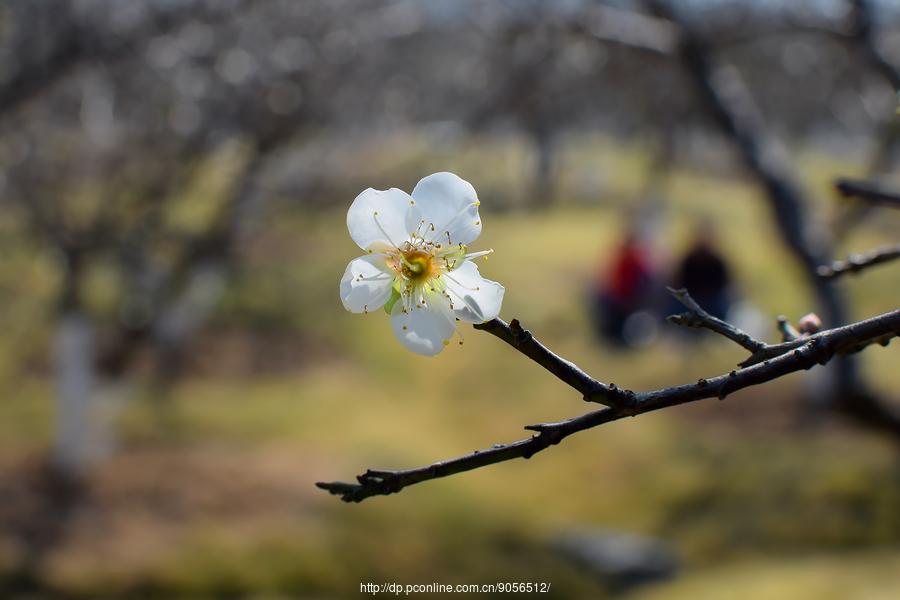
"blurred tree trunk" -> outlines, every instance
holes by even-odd
[[[57,421],[52,460],[54,465],[64,474],[76,477],[81,474],[89,463],[92,452],[91,445],[93,424],[91,416],[92,398],[96,383],[96,375],[94,363],[95,330],[91,319],[77,308],[63,312],[59,319],[56,336]]]
[[[114,445],[114,422],[124,403],[126,384],[122,377],[104,375],[98,367],[97,324],[82,304],[80,289],[84,256],[83,251],[77,248],[63,247],[66,263],[56,325],[54,361],[57,405],[56,424],[51,452],[51,468],[64,481],[78,482],[92,464],[107,454]]]
[[[556,138],[552,127],[546,123],[537,123],[530,132],[535,154],[534,159],[532,186],[530,197],[531,208],[538,209],[546,209],[556,202],[556,153],[557,149]]]

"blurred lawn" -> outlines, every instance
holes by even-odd
[[[121,454],[97,470],[95,510],[78,516],[71,535],[55,554],[46,576],[61,590],[84,597],[277,595],[356,596],[361,581],[480,583],[499,581],[552,581],[554,597],[599,597],[603,586],[556,555],[547,543],[560,529],[598,526],[653,534],[675,545],[686,562],[684,578],[637,594],[636,598],[887,598],[883,590],[900,589],[900,479],[895,444],[831,421],[817,422],[797,405],[798,392],[823,384],[815,373],[791,376],[762,389],[616,423],[582,434],[527,461],[517,461],[406,489],[399,495],[347,506],[312,487],[316,480],[348,479],[368,467],[411,467],[525,436],[522,425],[572,416],[590,409],[573,392],[494,338],[464,327],[465,345],[451,347],[435,360],[411,355],[394,341],[385,314],[351,315],[341,308],[336,286],[347,262],[359,253],[345,232],[346,198],[333,210],[299,214],[282,206],[252,243],[246,263],[205,336],[252,330],[257,344],[287,337],[293,353],[287,367],[252,371],[215,343],[197,371],[174,387],[164,401],[142,386],[124,415]],[[495,248],[481,273],[506,285],[505,318],[517,317],[548,345],[599,377],[636,390],[669,385],[732,369],[742,352],[716,338],[689,352],[669,338],[646,350],[626,353],[598,347],[591,337],[583,295],[598,262],[619,239],[623,200],[639,190],[642,156],[621,151],[609,159],[619,189],[589,205],[570,176],[563,180],[562,195],[580,200],[542,214],[491,213],[491,192],[481,192],[486,229],[474,249]],[[661,248],[677,257],[698,217],[713,219],[745,296],[767,315],[801,316],[812,307],[800,274],[771,228],[765,204],[745,185],[688,172],[673,174]],[[4,478],[47,446],[52,422],[45,360],[49,335],[38,307],[54,286],[50,259],[25,246],[15,246],[0,281],[10,309],[2,318],[10,332],[2,342],[0,424]],[[898,273],[889,266],[843,281],[859,318],[895,307]],[[888,394],[900,388],[897,344],[864,352],[860,359],[875,386]],[[889,240],[898,223],[892,216],[860,228],[843,249],[856,250]],[[478,184],[484,168],[470,156],[444,165]],[[810,180],[825,195],[827,176],[837,164],[811,165]],[[0,540],[0,567],[15,564],[17,548]],[[578,173],[576,152],[566,173]]]

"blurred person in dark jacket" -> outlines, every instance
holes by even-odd
[[[710,314],[725,321],[731,302],[731,276],[726,262],[717,249],[714,231],[710,223],[702,223],[697,228],[694,241],[680,262],[674,274],[673,286],[677,288],[686,288],[697,303]],[[684,308],[679,306],[674,312],[680,312]]]

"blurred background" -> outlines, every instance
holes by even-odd
[[[348,480],[368,467],[409,468],[523,437],[522,425],[574,416],[590,409],[571,390],[492,336],[464,327],[465,342],[431,360],[410,354],[394,340],[385,314],[351,315],[341,307],[337,285],[348,261],[360,254],[346,231],[346,209],[364,187],[410,189],[426,174],[447,169],[470,181],[479,193],[485,232],[472,248],[496,250],[481,272],[507,286],[502,317],[519,319],[549,346],[604,381],[643,391],[729,371],[746,356],[736,345],[707,334],[690,335],[661,320],[673,308],[663,286],[687,285],[704,306],[769,341],[780,340],[775,318],[817,312],[829,326],[895,309],[900,275],[890,264],[827,284],[813,275],[816,264],[894,240],[900,223],[897,212],[870,209],[833,191],[838,176],[891,180],[897,165],[900,7],[895,0],[689,0],[666,3],[511,0],[3,0],[0,10],[0,596],[7,598],[355,598],[364,582],[434,583],[550,582],[557,598],[895,598],[900,585],[900,424],[896,421],[899,349],[875,347],[835,367],[798,374],[729,396],[626,420],[581,434],[529,461],[513,461],[348,506],[314,487],[314,481]]]

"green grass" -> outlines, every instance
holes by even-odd
[[[780,556],[743,561],[723,567],[692,573],[673,584],[627,596],[631,600],[673,600],[687,598],[698,600],[716,600],[723,598],[738,600],[795,600],[799,598],[815,598],[821,600],[889,600],[895,597],[900,581],[900,550],[851,554],[814,555],[802,557]]]

